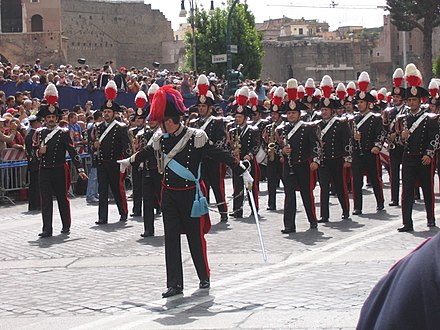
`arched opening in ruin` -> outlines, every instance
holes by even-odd
[[[43,20],[42,16],[37,14],[38,15],[33,15],[31,19],[31,32],[43,32]]]

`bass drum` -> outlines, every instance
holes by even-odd
[[[262,145],[261,145],[255,157],[258,164],[267,165],[267,154],[265,150]]]

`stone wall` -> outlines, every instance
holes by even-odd
[[[157,61],[163,63],[162,42],[173,41],[173,32],[170,23],[160,11],[151,9],[151,5],[147,5],[140,2],[110,2],[75,0],[61,0],[62,26],[63,36],[67,37],[68,62],[75,63],[78,58],[86,58],[88,64],[94,66],[100,66],[111,59],[117,68],[121,66],[151,67],[152,62]]]
[[[309,77],[314,79],[316,83],[319,83],[323,75],[328,74],[332,77],[335,82],[341,81],[344,82],[357,79],[358,72],[369,71],[370,67],[370,48],[366,42],[356,41],[326,42],[315,42],[293,41],[289,42],[267,41],[263,43],[265,53],[263,59],[262,78],[285,82],[289,79],[289,68],[291,65],[293,72],[293,77],[301,83],[305,82]],[[373,82],[375,77],[371,77]]]
[[[9,61],[15,64],[33,64],[36,58],[40,57],[45,66],[51,63],[58,65],[66,62],[66,49],[60,33],[54,32],[38,32],[34,33],[10,33],[0,34],[0,54]]]

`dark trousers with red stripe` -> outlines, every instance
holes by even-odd
[[[70,174],[67,164],[65,166],[52,168],[40,168],[40,185],[41,201],[43,225],[42,231],[51,234],[53,233],[52,223],[53,217],[53,194],[56,198],[63,228],[65,230],[69,230],[71,225],[70,204],[67,194],[67,184],[68,180],[67,179]]]
[[[342,209],[343,215],[349,215],[349,203],[347,186],[345,181],[344,160],[341,158],[328,159],[322,160],[319,169],[320,197],[320,201],[321,217],[328,220],[330,216],[329,209],[330,183],[335,191]]]
[[[138,164],[134,166],[133,165],[131,174],[132,176],[132,181],[133,205],[132,212],[139,215],[141,214],[143,195],[142,191],[143,187],[142,181],[143,171],[139,168],[139,164]]]
[[[300,163],[292,164],[292,171],[289,170],[288,166],[284,166],[283,180],[285,197],[284,208],[284,213],[283,220],[285,229],[296,229],[295,221],[297,208],[296,193],[296,188],[299,188],[300,193],[309,223],[313,223],[317,221],[316,216],[314,199],[312,187],[313,182],[311,175],[309,162],[304,162]]]
[[[363,202],[362,194],[363,178],[364,173],[366,173],[370,182],[371,182],[376,200],[377,205],[379,206],[383,205],[384,201],[383,192],[383,185],[381,176],[379,172],[381,171],[381,164],[379,156],[372,153],[368,151],[364,151],[364,155],[360,156],[355,154],[353,157],[352,166],[352,180],[354,204],[354,209],[358,210],[362,210]]]
[[[391,194],[391,200],[396,203],[399,203],[400,176],[400,168],[402,163],[403,151],[403,147],[396,145],[395,149],[390,149],[389,154],[390,152],[390,172]]]
[[[162,210],[164,226],[165,240],[165,251],[167,282],[167,288],[178,286],[183,288],[183,277],[181,247],[181,239],[180,237],[182,229],[185,232],[193,262],[200,280],[204,280],[209,279],[210,273],[207,258],[206,243],[200,218],[195,218],[191,217],[191,211],[195,196],[195,188],[187,190],[171,190],[163,187],[162,194]]]
[[[99,199],[99,208],[98,212],[99,220],[108,221],[108,200],[109,186],[111,188],[120,216],[127,216],[128,210],[126,195],[123,184],[123,175],[120,171],[120,167],[118,163],[114,162],[103,162],[102,164],[98,164],[97,168]]]
[[[282,165],[278,156],[275,156],[273,161],[267,160],[267,176],[268,198],[268,208],[276,208],[276,190],[279,186],[280,181],[282,174]]]
[[[28,210],[30,211],[41,210],[40,190],[39,183],[39,171],[38,169],[36,170],[29,170],[29,178],[28,201]]]
[[[402,180],[403,184],[402,191],[402,208],[403,224],[411,227],[413,226],[412,213],[414,198],[414,190],[416,183],[420,183],[423,193],[426,212],[428,222],[435,222],[434,211],[434,193],[433,189],[434,173],[435,167],[433,162],[429,165],[423,165],[421,160],[423,155],[409,156],[404,155],[402,166]]]
[[[204,159],[202,165],[202,177],[206,187],[207,191],[207,199],[209,196],[209,192],[210,188],[212,188],[216,201],[219,213],[227,215],[227,205],[225,195],[225,189],[224,174],[223,165],[216,161],[209,159]]]
[[[156,200],[160,200],[162,185],[161,181],[162,175],[158,173],[158,169],[150,169],[148,170],[144,169],[142,173],[143,214],[144,228],[144,232],[147,233],[154,234],[154,209],[156,205]]]

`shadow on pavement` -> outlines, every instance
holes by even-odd
[[[78,238],[70,239],[69,235],[61,234],[60,235],[44,238],[39,238],[34,241],[28,241],[29,245],[36,246],[40,248],[48,248],[54,245],[72,242],[85,239],[86,238]]]
[[[397,218],[402,216],[399,214],[396,215],[390,214],[385,210],[381,210],[383,211],[376,211],[376,213],[367,213],[358,215],[356,216],[365,219],[377,220],[382,221],[387,221],[391,219],[389,218]]]
[[[106,225],[96,225],[89,228],[95,230],[100,230],[106,232],[115,232],[120,230],[129,228],[134,226],[128,225],[127,226],[127,222],[125,222],[117,221],[117,222],[105,224]]]
[[[342,232],[350,232],[354,230],[352,229],[356,229],[364,227],[365,225],[352,220],[353,219],[349,218],[347,219],[335,222],[331,221],[327,223],[321,224],[319,224],[325,228],[327,228],[336,229]]]
[[[232,230],[231,226],[230,225],[231,219],[236,219],[234,218],[230,218],[229,217],[228,222],[220,222],[220,221],[215,224],[212,225],[210,230],[209,233],[210,234],[215,234],[218,232],[224,231],[228,231]]]
[[[440,233],[440,228],[436,227],[430,227],[423,231],[416,231],[409,233],[412,235],[416,237],[426,238],[435,236],[439,231]]]
[[[144,238],[140,237],[140,238],[136,240],[136,242],[143,245],[147,245],[155,247],[163,247],[164,245],[164,236],[151,236],[153,237],[148,237]]]
[[[285,239],[287,239],[297,241],[306,245],[315,245],[320,242],[327,241],[333,237],[331,236],[324,236],[323,237],[324,233],[320,231],[315,229],[309,229],[304,232],[301,232],[291,233],[287,235],[283,233]]]

